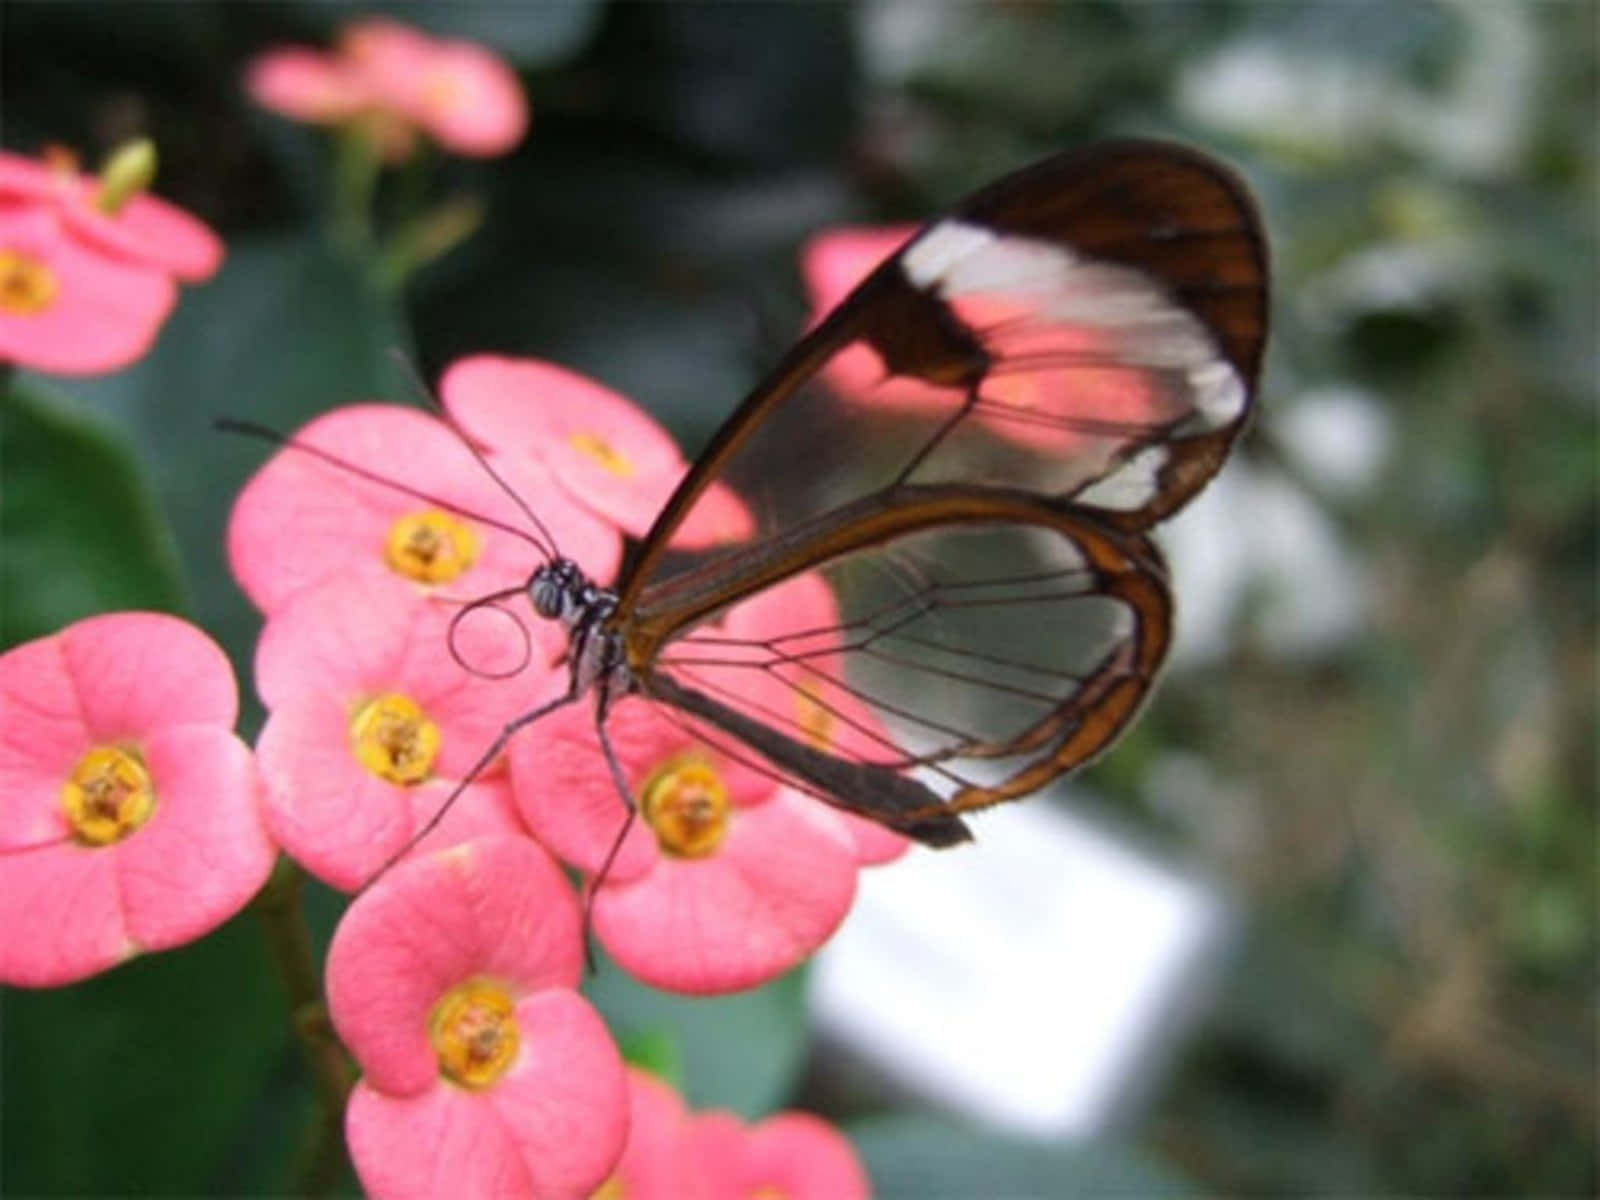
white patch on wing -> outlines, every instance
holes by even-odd
[[[934,225],[907,247],[901,258],[902,268],[913,284],[920,288],[931,288],[944,278],[953,264],[978,249],[996,240],[997,235],[986,229],[956,221],[943,221]]]
[[[1107,344],[1109,357],[1131,368],[1173,373],[1183,382],[1194,416],[1181,427],[1184,434],[1198,434],[1228,425],[1239,417],[1247,400],[1244,383],[1200,321],[1144,273],[1132,268],[1082,258],[1063,247],[1024,237],[1004,236],[979,226],[948,220],[937,223],[904,250],[900,264],[911,283],[947,298],[988,294],[1023,299],[1037,307],[1040,325],[1059,323],[1081,327]]]
[[[1110,473],[1073,496],[1074,503],[1116,511],[1137,511],[1152,500],[1158,492],[1159,472],[1168,460],[1167,448],[1157,444],[1144,447]]]

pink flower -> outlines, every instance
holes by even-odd
[[[1058,457],[1074,454],[1109,457],[1122,442],[1105,432],[1130,425],[1157,425],[1186,415],[1181,389],[1165,396],[1154,372],[1114,364],[1120,351],[1104,330],[1040,312],[1037,296],[1026,293],[1026,280],[1013,292],[998,277],[992,286],[970,287],[943,298],[955,315],[973,333],[1000,368],[991,371],[982,383],[973,421],[998,437]],[[814,237],[802,250],[802,269],[817,322],[915,231],[908,226],[838,229]],[[962,389],[936,386],[911,377],[891,376],[875,351],[858,341],[837,354],[824,366],[823,377],[841,396],[876,407],[932,415],[950,414],[965,398]]]
[[[228,560],[241,587],[259,609],[270,617],[304,588],[351,571],[383,576],[396,588],[465,601],[524,583],[540,560],[531,521],[457,435],[439,421],[418,411],[387,404],[339,408],[309,423],[254,476],[236,500],[227,535]],[[622,543],[611,528],[571,502],[533,464],[498,460],[493,466],[516,495],[522,497],[559,542],[559,549],[600,579],[609,577],[619,561]],[[528,626],[547,658],[565,649],[565,639],[554,622],[534,620]],[[300,447],[310,447],[341,460],[347,467],[326,461]],[[406,493],[403,485],[433,498]]]
[[[698,1200],[704,1189],[701,1164],[688,1153],[689,1116],[680,1095],[657,1077],[636,1068],[627,1069],[629,1116],[627,1141],[613,1172],[590,1200]]]
[[[643,537],[689,467],[673,441],[651,418],[622,396],[569,370],[542,361],[481,355],[457,361],[443,376],[439,390],[448,409],[470,434],[504,455],[531,459],[543,464],[568,495],[636,539]],[[742,502],[726,487],[714,483],[701,497],[673,539],[674,547],[696,550],[751,537],[755,524]]]
[[[317,124],[340,124],[361,119],[375,125],[392,158],[409,154],[412,129],[420,129],[446,148],[463,155],[488,157],[506,153],[522,140],[528,125],[527,105],[515,74],[505,62],[484,48],[464,41],[438,40],[393,20],[373,18],[348,25],[336,54],[324,54],[301,48],[279,48],[260,55],[247,70],[246,87],[258,104],[294,119]]]
[[[175,304],[177,289],[171,278],[160,271],[115,260],[83,246],[67,234],[57,213],[43,206],[0,206],[0,360],[52,374],[93,375],[119,370],[143,357],[154,343],[161,326]]]
[[[712,1111],[691,1118],[684,1152],[698,1163],[704,1183],[703,1200],[739,1200],[755,1196],[781,1196],[789,1200],[854,1200],[870,1196],[870,1182],[850,1142],[825,1121],[806,1113],[783,1112],[750,1127],[731,1113]]]
[[[486,838],[405,862],[353,902],[334,934],[327,965],[328,1004],[336,1030],[365,1073],[350,1099],[345,1122],[350,1154],[366,1191],[375,1196],[584,1196],[601,1183],[620,1155],[627,1129],[628,1099],[623,1065],[599,1017],[576,990],[583,964],[577,899],[552,860],[527,838]]]
[[[364,573],[340,575],[303,591],[268,621],[257,648],[256,686],[270,714],[257,743],[268,826],[284,849],[318,878],[346,891],[365,884],[430,821],[510,719],[526,709],[550,670],[542,661],[522,665],[523,646],[496,624],[463,623],[452,641],[447,628],[450,609]],[[458,798],[444,820],[420,845],[436,849],[487,833],[521,832],[501,771],[489,770]],[[461,663],[468,663],[505,678],[474,676]]]
[[[258,807],[258,780],[249,750],[232,732],[238,697],[230,665],[218,647],[188,623],[156,613],[121,613],[85,619],[55,635],[24,644],[0,656],[0,864],[0,979],[9,984],[46,987],[83,979],[145,951],[165,949],[196,939],[237,913],[266,880],[275,856]]]
[[[680,992],[715,993],[755,986],[796,965],[819,946],[841,922],[855,893],[855,844],[835,815],[810,799],[781,788],[772,777],[710,746],[665,711],[643,699],[625,698],[613,706],[606,729],[640,812],[591,903],[594,932],[619,964],[646,983]],[[510,756],[516,800],[528,828],[556,854],[590,876],[597,873],[625,823],[625,812],[599,747],[590,706],[577,705],[557,711],[511,745]]]
[[[79,172],[63,154],[45,163],[0,150],[0,214],[15,209],[45,208],[54,214],[67,233],[87,247],[121,263],[151,268],[189,283],[211,278],[223,259],[223,244],[210,228],[180,208],[142,191],[123,199],[110,214],[99,205],[103,183],[96,176]]]

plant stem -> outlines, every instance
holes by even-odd
[[[344,1106],[353,1083],[352,1066],[332,1027],[322,996],[321,980],[302,903],[302,875],[289,858],[280,856],[268,881],[255,901],[255,909],[262,919],[289,1004],[290,1022],[311,1070],[321,1102],[300,1154],[296,1177],[298,1194],[313,1196],[327,1194],[336,1183],[343,1163],[341,1132]]]

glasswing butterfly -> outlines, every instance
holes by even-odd
[[[1145,532],[1186,503],[1218,469],[1249,416],[1267,327],[1267,254],[1260,222],[1244,185],[1214,160],[1176,145],[1124,140],[1050,158],[984,188],[914,235],[788,353],[716,433],[609,590],[559,556],[534,571],[526,590],[536,611],[570,631],[570,689],[554,703],[520,718],[506,734],[593,690],[603,739],[607,706],[629,692],[672,706],[726,753],[758,757],[807,792],[936,847],[968,839],[961,813],[1027,795],[1098,754],[1133,720],[1171,643],[1172,603],[1160,554]],[[714,485],[732,485],[754,517],[742,538],[693,555],[674,549],[674,533],[695,517]],[[800,603],[796,585],[819,574],[831,586],[832,611]],[[755,635],[738,613],[760,604],[768,611]]]
[[[1103,751],[1136,715],[1170,646],[1173,605],[1161,556],[1146,531],[1184,505],[1217,471],[1249,418],[1267,326],[1267,253],[1260,221],[1243,183],[1215,160],[1176,145],[1130,139],[1052,157],[991,184],[912,236],[797,343],[719,429],[629,557],[614,587],[599,586],[553,546],[522,588],[477,600],[467,610],[520,594],[567,631],[569,683],[562,695],[512,721],[477,762],[476,775],[519,729],[592,691],[602,750],[631,814],[631,790],[604,731],[608,707],[627,694],[662,704],[725,754],[773,772],[831,804],[936,847],[969,839],[961,814],[1030,794]],[[725,524],[729,488],[745,500],[749,517],[729,540],[687,553],[680,530]]]

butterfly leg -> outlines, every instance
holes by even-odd
[[[401,848],[388,858],[363,887],[363,891],[415,848],[430,833],[437,827],[469,785],[479,777],[501,753],[514,735],[551,712],[574,701],[580,693],[575,684],[566,693],[515,718],[507,723],[452,790],[434,814]]]
[[[591,971],[596,967],[592,944],[589,934],[592,927],[592,911],[594,898],[599,888],[604,882],[638,816],[638,809],[627,780],[606,729],[606,723],[610,702],[610,691],[603,686],[597,690],[596,719],[596,731],[601,750],[614,785],[626,811],[626,817],[606,854],[599,869],[591,879],[585,895],[583,919],[586,957]]]

